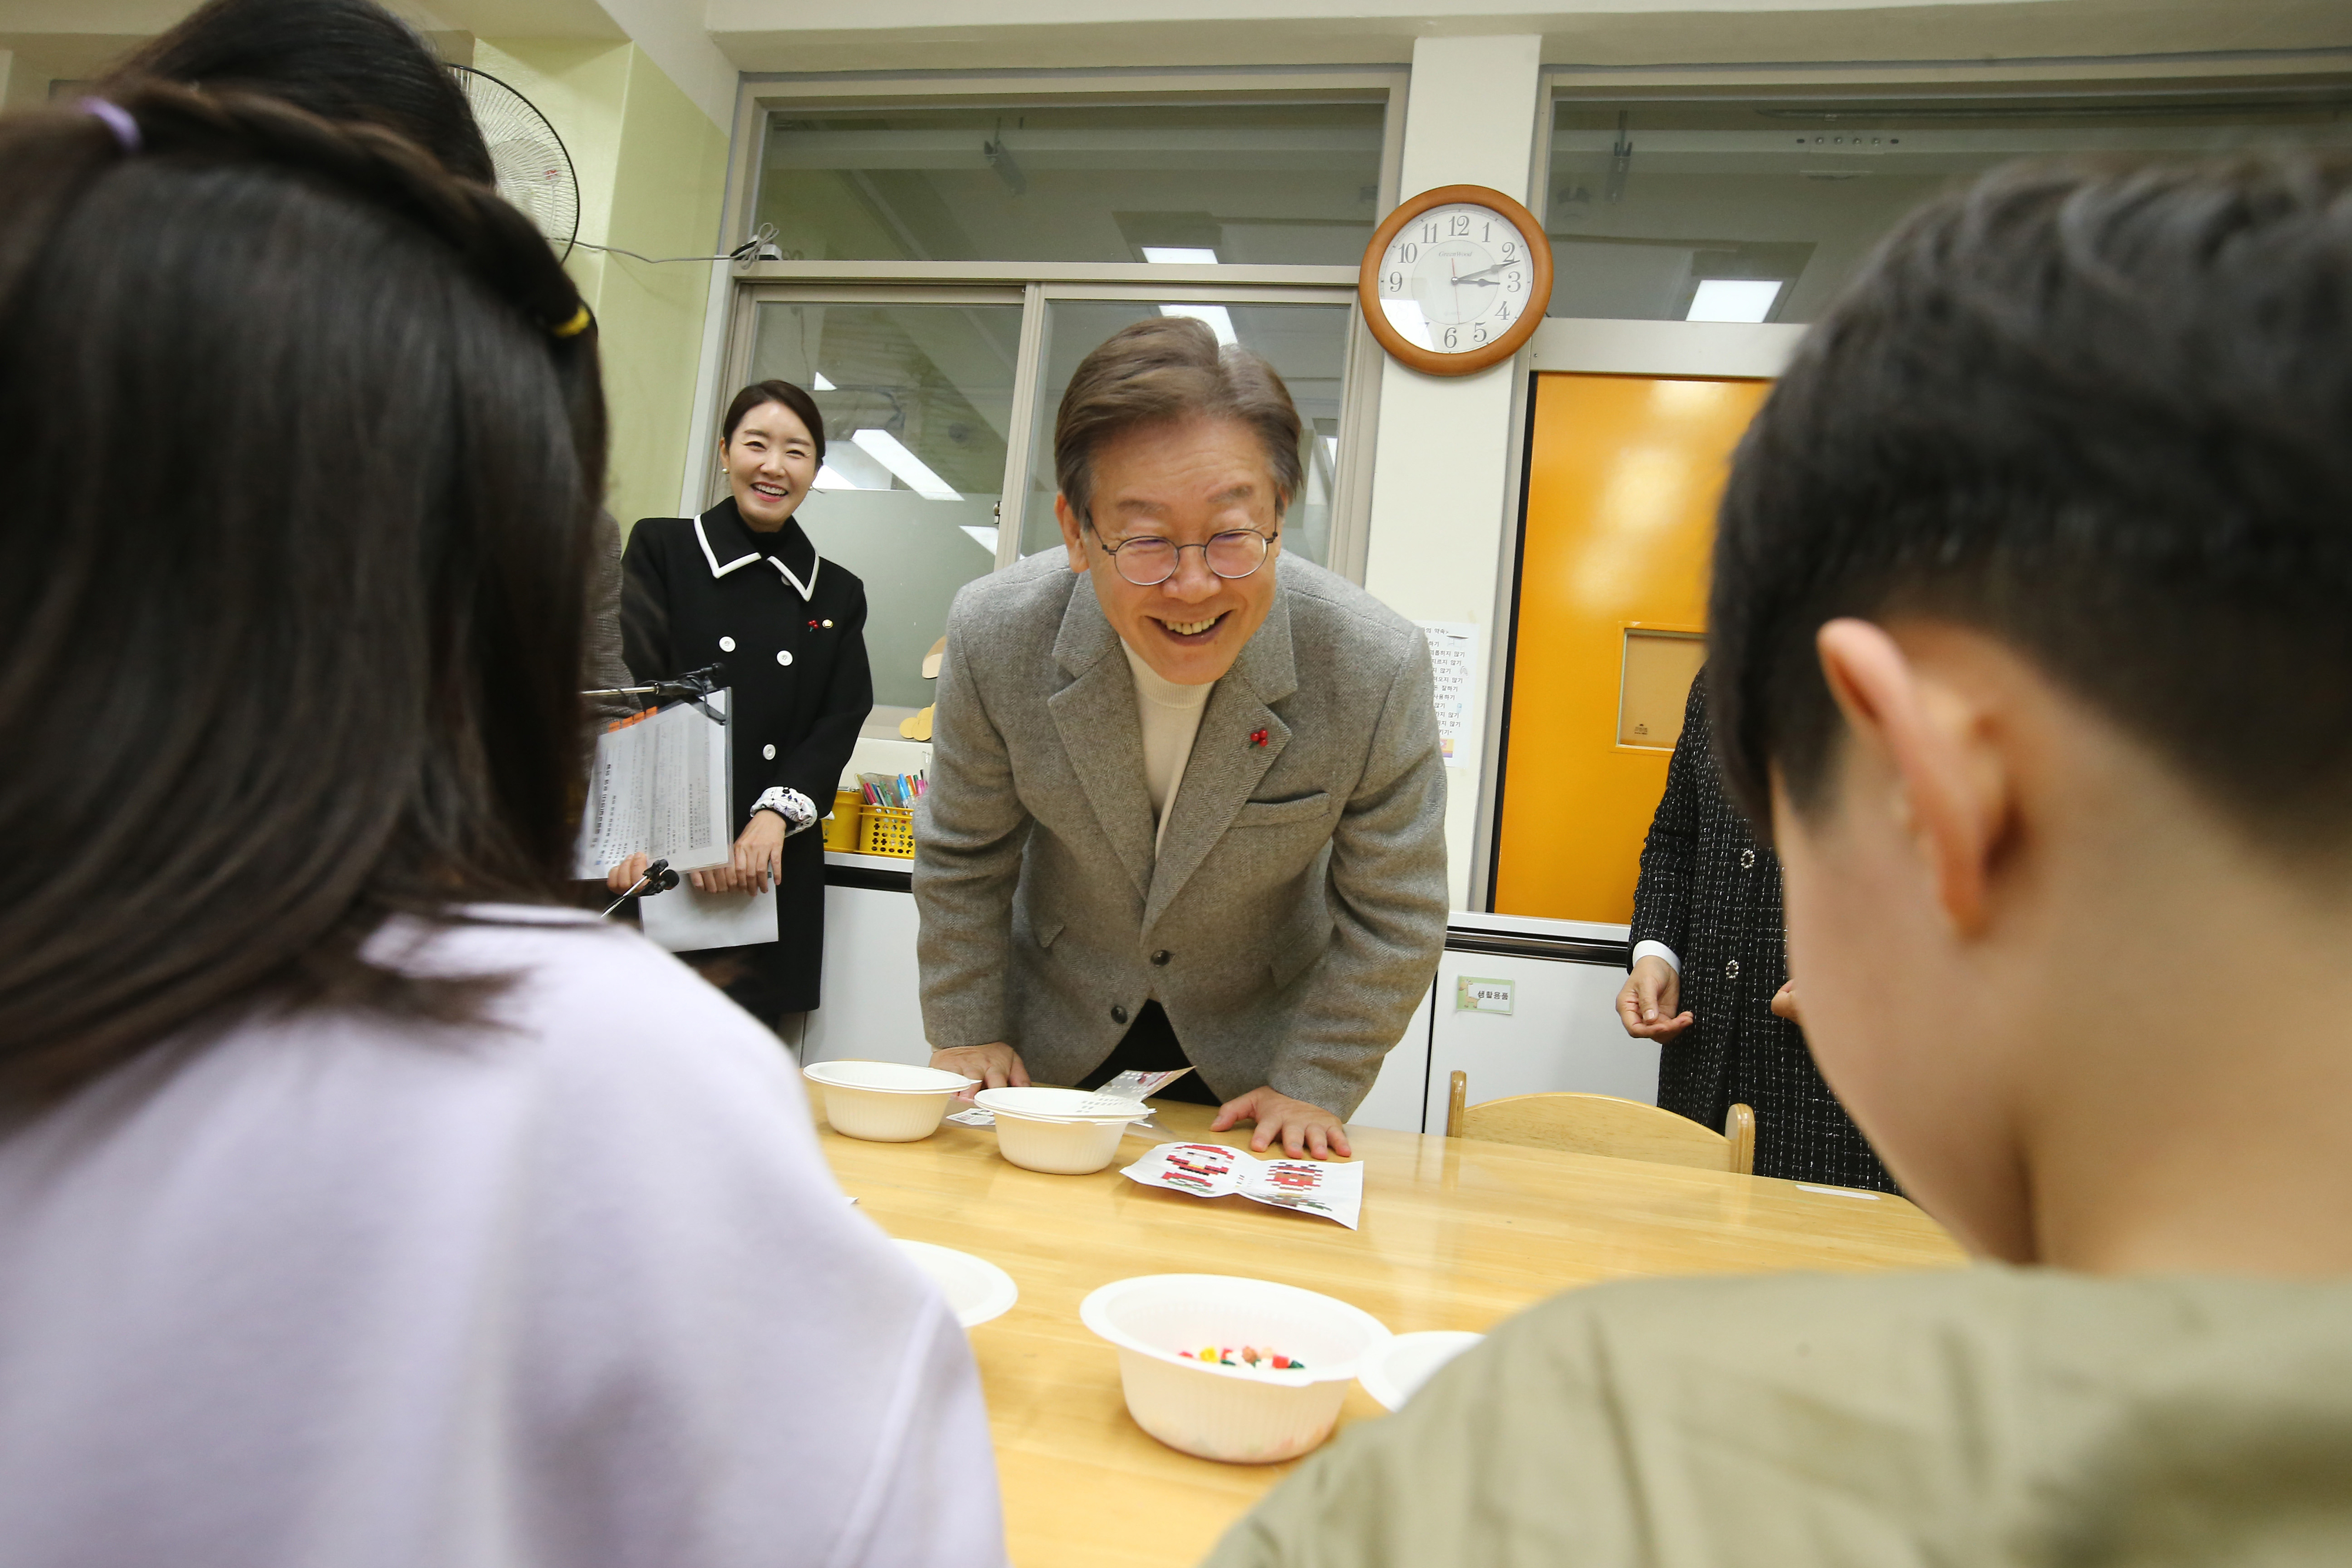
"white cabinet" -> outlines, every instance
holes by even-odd
[[[1422,1131],[1431,1056],[1432,997],[1425,993],[1400,1040],[1385,1059],[1372,1089],[1349,1119],[1349,1124],[1417,1133]]]
[[[878,1060],[924,1065],[930,1060],[921,1020],[916,946],[918,924],[914,900],[906,891],[827,886],[822,1006],[810,1014],[800,1047],[803,1063],[842,1059]]]
[[[1452,1071],[1464,1071],[1471,1103],[1525,1093],[1568,1091],[1601,1093],[1654,1103],[1657,1085],[1658,1047],[1626,1036],[1615,1014],[1614,999],[1626,977],[1622,962],[1537,956],[1547,940],[1561,954],[1622,952],[1623,927],[1481,915],[1456,915],[1433,993],[1423,1132],[1443,1133]],[[1457,1008],[1458,983],[1465,978],[1508,980],[1513,996],[1510,1015]],[[1464,951],[1465,945],[1512,946],[1515,938],[1528,952]]]

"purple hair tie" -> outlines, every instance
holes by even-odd
[[[100,120],[110,131],[126,155],[139,153],[142,144],[139,128],[133,117],[117,104],[99,97],[84,97],[79,102],[79,109]]]

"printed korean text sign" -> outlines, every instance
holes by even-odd
[[[1472,723],[1470,706],[1478,630],[1475,623],[1424,622],[1417,622],[1427,640],[1432,660],[1434,704],[1443,760],[1450,766],[1458,760]]]
[[[1454,1010],[1487,1012],[1509,1016],[1515,1012],[1514,982],[1507,978],[1486,978],[1471,977],[1458,977]]]

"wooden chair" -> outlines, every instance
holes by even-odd
[[[1753,1170],[1755,1115],[1746,1103],[1731,1106],[1723,1134],[1654,1106],[1605,1095],[1571,1092],[1536,1093],[1510,1097],[1466,1106],[1466,1072],[1456,1071],[1451,1075],[1446,1135],[1751,1175]]]

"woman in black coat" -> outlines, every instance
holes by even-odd
[[[812,825],[827,811],[874,697],[863,632],[868,609],[861,580],[818,554],[792,516],[814,483],[826,449],[822,418],[808,392],[785,382],[767,381],[744,388],[728,410],[719,451],[733,493],[698,518],[646,518],[634,528],[624,559],[623,631],[625,662],[641,683],[716,664],[732,695],[732,804],[741,826],[731,864],[692,874],[698,887],[750,893],[777,887],[778,941],[680,955],[769,1025],[820,1003],[824,888],[822,835]],[[631,884],[635,862],[614,869],[616,889]]]
[[[1757,1114],[1755,1174],[1856,1187],[1897,1190],[1882,1164],[1820,1074],[1794,1018],[1793,996],[1774,1006],[1788,980],[1780,866],[1723,791],[1713,758],[1703,674],[1692,684],[1682,730],[1642,858],[1633,927],[1632,975],[1619,996],[1620,1017],[1630,1034],[1661,1041],[1658,1104],[1719,1131],[1732,1104],[1748,1103]]]

